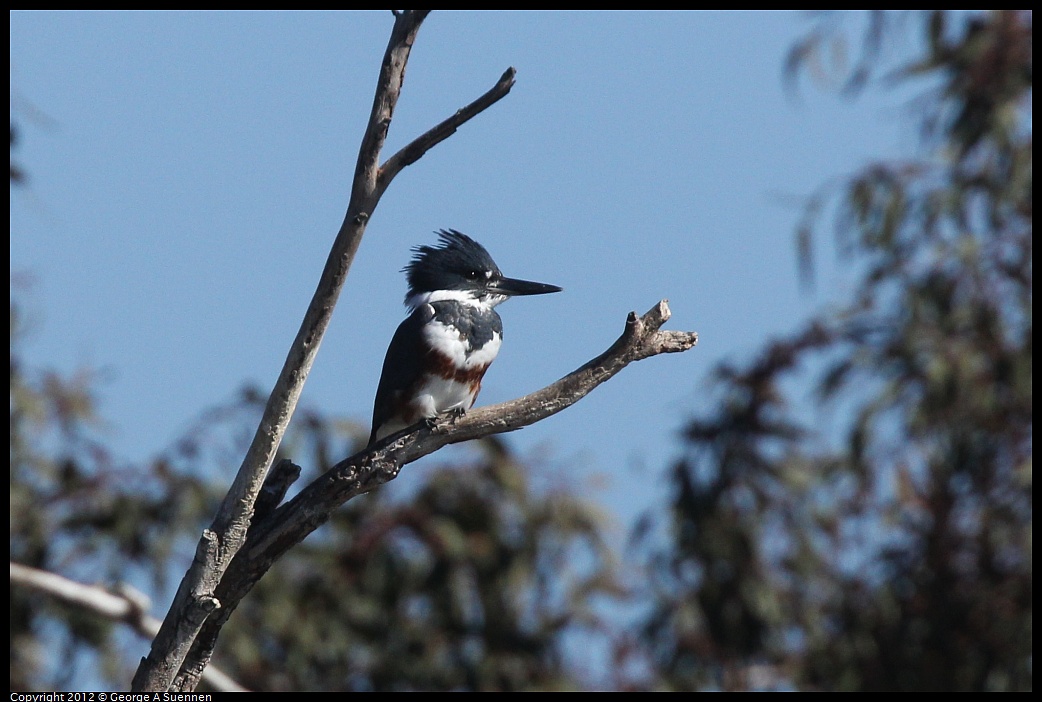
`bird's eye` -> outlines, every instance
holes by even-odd
[[[480,272],[476,270],[470,270],[465,274],[468,279],[476,279],[480,277]]]

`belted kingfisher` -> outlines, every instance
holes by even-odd
[[[375,400],[369,445],[422,419],[432,419],[443,413],[461,414],[473,406],[486,371],[498,354],[502,339],[502,321],[494,307],[512,296],[543,294],[562,291],[558,286],[504,277],[485,247],[456,230],[437,231],[440,246],[414,246],[414,257],[403,270],[407,275],[408,287],[405,303],[412,311],[397,329],[387,351]]]

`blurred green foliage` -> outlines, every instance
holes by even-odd
[[[674,465],[669,547],[652,551],[657,603],[642,632],[659,684],[674,689],[1031,690],[1032,263],[1031,12],[963,13],[930,11],[907,16],[873,13],[846,87],[857,92],[880,70],[880,53],[895,22],[911,21],[922,29],[921,54],[888,74],[887,80],[922,90],[916,103],[925,153],[914,162],[872,164],[820,198],[833,198],[839,215],[834,228],[851,269],[861,273],[852,302],[838,311],[823,314],[796,333],[768,344],[753,362],[717,369],[718,402],[687,426],[684,457]],[[798,73],[846,39],[840,17],[828,15],[794,51],[788,69]],[[811,377],[817,390],[811,411],[794,398]]]

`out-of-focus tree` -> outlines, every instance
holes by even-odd
[[[10,554],[12,563],[89,582],[144,582],[158,588],[164,584],[164,567],[186,534],[181,529],[196,525],[215,505],[202,482],[186,469],[203,448],[202,437],[191,437],[147,466],[119,465],[104,442],[104,426],[96,411],[97,374],[87,369],[68,376],[34,367],[23,357],[22,344],[28,324],[18,299],[26,294],[18,276],[12,274],[10,327]],[[111,621],[85,608],[64,604],[33,589],[12,585],[10,596],[10,673],[12,690],[64,690],[87,668],[95,678],[118,675],[121,660]],[[13,157],[18,131],[11,121],[11,186],[24,186],[26,174]]]
[[[106,446],[104,427],[96,412],[97,377],[86,369],[69,377],[32,367],[19,352],[24,320],[13,294],[11,310],[10,487],[10,552],[12,562],[86,583],[131,583],[139,589],[160,589],[166,585],[166,567],[172,558],[191,552],[190,534],[215,507],[218,496],[192,468],[206,451],[206,434],[190,436],[146,465],[121,464]],[[63,690],[89,670],[91,679],[118,681],[126,663],[109,619],[84,608],[60,603],[37,590],[11,585],[11,690]]]
[[[710,410],[687,424],[684,453],[673,468],[668,547],[657,549],[651,561],[655,605],[642,630],[655,684],[677,689],[1030,690],[1032,683],[1031,533],[1032,403],[1032,14],[1021,11],[966,13],[931,11],[903,17],[872,14],[848,87],[856,91],[885,69],[883,58],[895,22],[912,19],[923,31],[913,57],[886,78],[921,94],[912,105],[924,141],[921,159],[872,164],[820,199],[835,203],[840,250],[860,281],[849,305],[811,321],[804,329],[767,345],[751,363],[722,365],[716,372],[718,398]],[[832,14],[792,53],[794,76],[848,37]],[[821,222],[814,217],[800,235],[806,264],[808,238]],[[809,408],[803,400],[809,376],[818,388]]]

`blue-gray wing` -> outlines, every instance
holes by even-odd
[[[379,430],[384,424],[393,419],[406,400],[419,382],[423,370],[421,364],[426,350],[422,335],[423,327],[434,317],[434,312],[430,305],[424,304],[418,306],[398,327],[390,343],[385,358],[374,404],[371,435],[368,443],[373,444]]]

